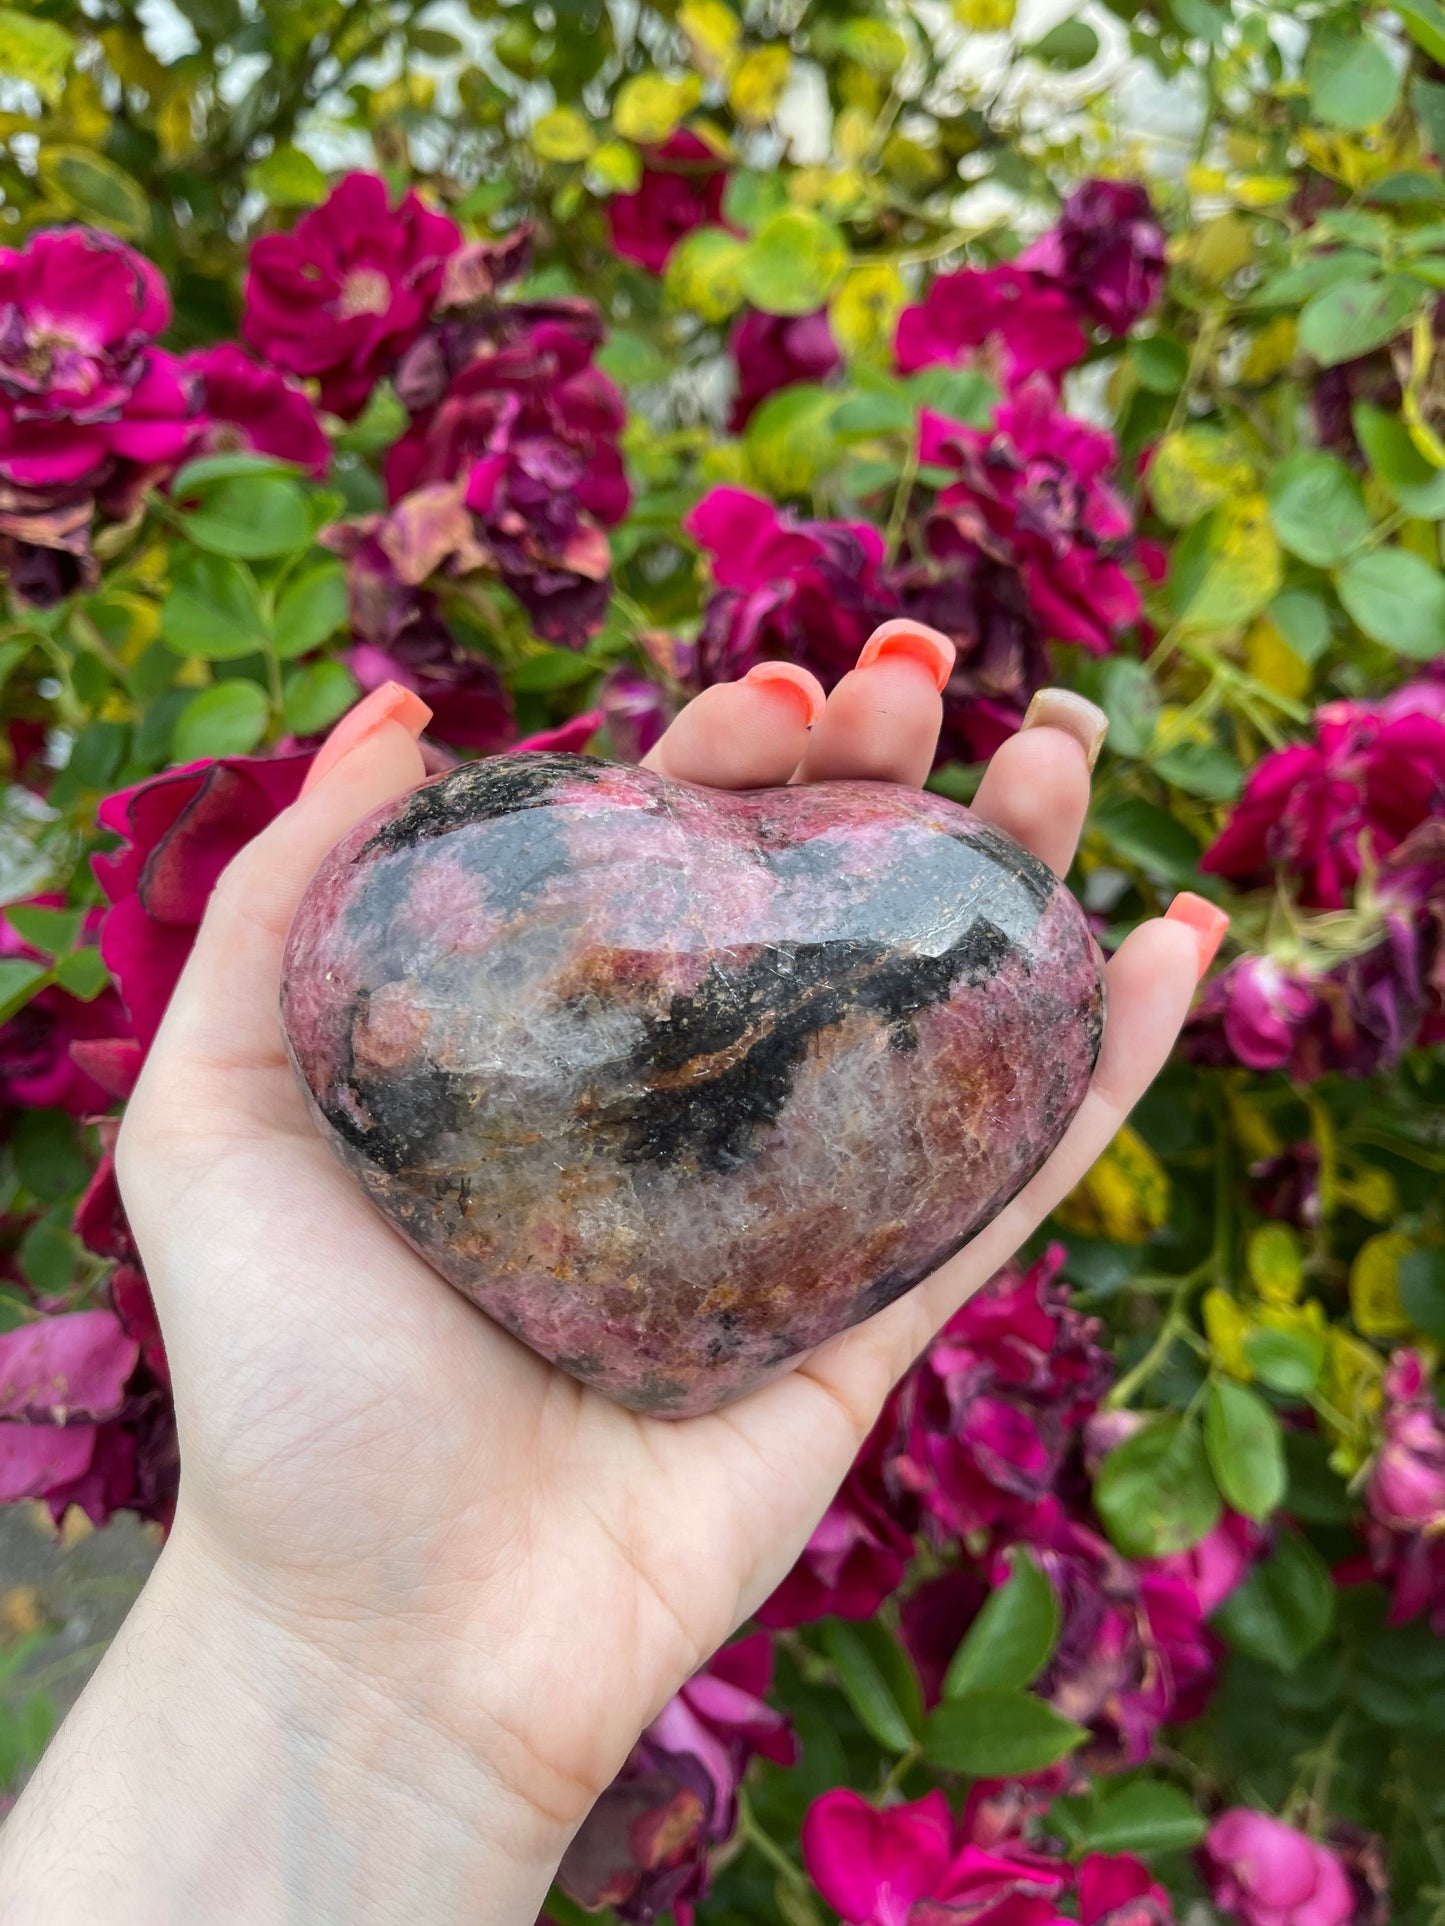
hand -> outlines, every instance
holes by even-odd
[[[1000,1217],[922,1286],[739,1404],[677,1425],[630,1414],[547,1365],[446,1286],[376,1216],[313,1129],[285,1056],[276,1013],[281,951],[293,910],[322,855],[359,818],[423,778],[418,748],[381,703],[348,719],[350,747],[223,876],[119,1137],[119,1180],[157,1301],[175,1382],[184,1472],[177,1521],[119,1670],[94,1691],[124,1692],[161,1651],[172,1706],[150,1768],[172,1789],[153,1825],[157,1849],[172,1855],[212,1771],[225,1789],[261,1780],[247,1843],[186,1858],[193,1918],[309,1920],[530,1921],[570,1835],[660,1705],[783,1578],[833,1494],[892,1386],[940,1324],[1005,1261],[1104,1148],[1169,1053],[1201,970],[1200,939],[1187,921],[1161,919],[1134,932],[1109,964],[1107,1031],[1090,1095],[1049,1163]],[[800,670],[709,689],[681,714],[647,762],[667,775],[732,789],[847,776],[921,784],[939,732],[938,657],[892,648],[843,679],[829,698]],[[1067,697],[993,757],[974,807],[1062,873],[1069,867],[1088,801],[1088,756]],[[66,1729],[34,1797],[40,1813],[88,1766]],[[20,1877],[40,1819],[20,1809]],[[209,1878],[238,1910],[205,1910]]]

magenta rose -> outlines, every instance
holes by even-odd
[[[1069,1884],[1069,1868],[1010,1839],[986,1846],[973,1842],[966,1825],[956,1825],[942,1791],[935,1790],[916,1802],[878,1809],[855,1792],[839,1788],[815,1799],[803,1822],[801,1840],[804,1863],[814,1885],[847,1926],[926,1926],[929,1921],[957,1918],[975,1926],[1055,1926],[1060,1913],[1056,1901]]]
[[[698,227],[719,222],[726,181],[726,167],[698,136],[682,128],[647,156],[637,188],[631,193],[614,196],[608,203],[608,222],[612,247],[620,255],[655,274],[661,274],[676,243]]]
[[[372,390],[421,331],[440,292],[449,256],[461,245],[460,231],[450,219],[429,210],[412,190],[393,209],[384,180],[373,174],[351,173],[333,189],[324,204],[304,214],[291,232],[263,235],[252,245],[243,307],[242,332],[261,357],[276,368],[319,381],[323,406],[349,420],[360,412]]]
[[[775,316],[749,311],[736,321],[728,338],[728,350],[736,369],[737,386],[728,424],[731,433],[740,433],[761,401],[776,391],[800,382],[822,382],[842,366],[842,359],[831,332],[825,308],[803,316]]]
[[[1082,361],[1089,345],[1068,298],[1044,279],[1018,266],[1002,266],[984,270],[969,268],[933,279],[922,303],[906,308],[898,320],[894,355],[900,372],[910,373],[931,365],[978,364],[1008,388],[1039,374],[1055,385],[1063,372]]]
[[[232,342],[188,354],[180,365],[200,381],[199,402],[203,419],[192,454],[214,454],[238,451],[267,455],[293,463],[320,478],[330,463],[330,446],[306,391],[274,369],[257,364]]]
[[[1215,1905],[1245,1926],[1348,1926],[1355,1912],[1355,1895],[1341,1862],[1330,1849],[1272,1816],[1239,1806],[1221,1815],[1211,1826],[1200,1855]]]
[[[561,1864],[558,1883],[569,1896],[588,1909],[607,1907],[630,1926],[646,1926],[669,1910],[679,1926],[692,1926],[694,1901],[708,1890],[710,1850],[730,1838],[737,1825],[737,1791],[748,1762],[758,1756],[791,1765],[797,1750],[787,1720],[764,1702],[772,1670],[771,1644],[764,1635],[753,1635],[723,1649],[674,1697],[642,1735],[622,1771],[589,1813]]]
[[[228,862],[298,794],[311,760],[309,754],[272,757],[239,757],[193,764],[146,780],[103,800],[98,811],[101,826],[122,838],[121,849],[94,857],[93,867],[110,905],[102,930],[101,953],[117,982],[137,1040],[148,1050],[195,937],[210,893]]]
[[[42,990],[0,1027],[0,1106],[37,1109],[58,1108],[77,1118],[105,1110],[112,1099],[107,1090],[85,1067],[83,1049],[80,1059],[73,1055],[74,1046],[117,1036],[125,1030],[125,1014],[115,991],[108,986],[87,1003],[56,986]],[[16,932],[6,916],[0,913],[0,957],[41,960]],[[37,907],[59,907],[61,898],[43,897],[33,899]],[[99,918],[91,916],[87,935]]]
[[[1173,1926],[1174,1912],[1168,1892],[1154,1880],[1142,1862],[1127,1854],[1110,1855],[1091,1853],[1080,1863],[1077,1876],[1077,1901],[1081,1926]]]
[[[895,1420],[891,1405],[882,1415],[791,1572],[755,1615],[762,1625],[783,1630],[830,1615],[855,1620],[869,1618],[900,1585],[913,1550],[912,1535],[894,1518],[882,1481],[882,1457],[891,1439]]]
[[[120,1414],[140,1350],[113,1313],[100,1309],[47,1317],[0,1335],[0,1505],[35,1498],[47,1503],[58,1522],[71,1502],[80,1504],[97,1524],[128,1499],[134,1489],[134,1444],[118,1427],[104,1423]]]
[[[1391,1589],[1390,1622],[1401,1623],[1427,1613],[1433,1628],[1445,1637],[1445,1419],[1436,1400],[1421,1357],[1411,1350],[1395,1355],[1384,1379],[1385,1407],[1380,1444],[1371,1465],[1364,1495],[1367,1513],[1366,1538],[1374,1571]]]
[[[1166,238],[1145,187],[1137,182],[1096,180],[1085,181],[1068,197],[1057,225],[1020,256],[1018,264],[1055,285],[1075,308],[1116,337],[1125,334],[1158,303],[1167,275]]]
[[[697,687],[738,679],[761,659],[786,659],[809,667],[829,686],[854,666],[864,643],[880,622],[900,611],[882,578],[884,555],[882,535],[867,523],[805,522],[742,488],[713,488],[684,519],[684,529],[710,556],[718,590],[709,600],[695,649],[679,663],[685,680]]]
[[[1049,1530],[1058,1512],[1056,1487],[1077,1432],[1113,1378],[1112,1359],[1100,1343],[1101,1325],[1071,1308],[1066,1287],[1056,1283],[1064,1252],[1056,1245],[1028,1271],[1008,1266],[954,1315],[898,1390],[898,1435],[885,1460],[885,1480],[896,1501],[915,1503],[938,1534],[946,1538],[1001,1527],[1025,1534]]]
[[[1438,684],[1425,684],[1423,693],[1400,691],[1389,704],[1370,706],[1344,701],[1327,704],[1315,713],[1315,742],[1292,745],[1265,757],[1251,772],[1242,797],[1223,830],[1201,859],[1201,868],[1245,886],[1268,886],[1279,875],[1290,877],[1306,907],[1329,910],[1345,908],[1364,865],[1378,863],[1430,817],[1445,815],[1445,716],[1439,712]]]
[[[181,459],[194,434],[195,385],[174,358],[153,345],[170,320],[170,300],[158,270],[110,234],[79,227],[40,231],[20,250],[0,248],[0,564],[21,599],[44,605],[97,578],[89,540],[95,514],[121,518],[131,512],[144,489]]]
[[[1143,612],[1139,589],[1123,565],[1131,558],[1133,524],[1130,510],[1111,482],[1118,454],[1112,436],[1062,414],[1050,384],[1033,378],[998,410],[992,430],[971,430],[925,410],[921,420],[921,458],[926,465],[956,469],[960,479],[939,491],[928,525],[928,548],[939,559],[980,554],[1018,571],[1041,634],[1048,639],[1079,644],[1094,653],[1109,653],[1121,633],[1138,623]]]

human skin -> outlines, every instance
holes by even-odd
[[[1137,929],[1109,963],[1105,1037],[1091,1091],[1052,1159],[998,1218],[920,1287],[736,1405],[670,1425],[623,1409],[546,1364],[445,1285],[375,1214],[312,1127],[285,1056],[276,1010],[282,948],[293,910],[324,852],[362,816],[422,780],[416,699],[379,690],[346,723],[348,748],[223,876],[119,1135],[122,1195],[157,1301],[176,1390],[183,1471],[176,1523],[151,1579],[0,1836],[0,1919],[8,1926],[274,1926],[531,1926],[569,1838],[648,1720],[781,1580],[804,1545],[893,1385],[940,1324],[1003,1263],[1102,1151],[1169,1053],[1208,948],[1185,913]],[[647,760],[666,774],[729,789],[848,776],[921,784],[941,722],[937,657],[904,641],[823,694],[807,677],[718,686],[691,703]],[[1068,868],[1088,798],[1078,710],[1045,715],[997,752],[973,806],[1061,873]]]

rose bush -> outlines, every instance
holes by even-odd
[[[168,1525],[179,1475],[166,1355],[109,1159],[116,1126],[222,868],[297,793],[321,736],[363,690],[395,678],[432,707],[427,765],[542,744],[639,759],[689,694],[775,659],[837,681],[878,621],[912,615],[957,645],[934,787],[960,800],[1048,680],[1090,695],[1112,721],[1074,882],[1106,949],[1180,887],[1204,889],[1234,920],[1172,1068],[1037,1243],[952,1320],[902,1382],[798,1563],[747,1629],[658,1714],[568,1853],[547,1916],[707,1926],[1157,1926],[1206,1914],[1255,1926],[1423,1926],[1438,1916],[1445,1792],[1435,1735],[1445,1712],[1445,1123],[1445,184],[1445,10],[1336,0],[1101,0],[1069,10],[1016,0],[738,11],[722,0],[632,9],[475,4],[454,34],[407,0],[180,6],[193,46],[116,6],[0,10],[7,92],[0,127],[0,907],[0,1502]],[[47,1708],[16,1653],[0,1653],[0,1798],[45,1737]]]

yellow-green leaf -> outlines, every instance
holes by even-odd
[[[644,146],[656,146],[667,140],[701,97],[701,83],[696,75],[669,78],[655,73],[633,76],[619,90],[614,107],[614,125],[618,135]]]
[[[758,123],[770,120],[776,111],[789,77],[792,62],[788,48],[783,43],[773,43],[750,51],[744,56],[733,74],[728,93],[729,104],[741,120]]]
[[[687,41],[692,58],[703,72],[714,78],[725,78],[734,63],[742,31],[742,24],[737,14],[721,0],[684,0],[677,13],[677,22]]]
[[[586,118],[575,109],[563,106],[541,115],[532,128],[530,138],[533,149],[542,159],[560,163],[571,163],[583,160],[593,153],[596,143],[595,135]]]
[[[823,216],[807,208],[789,207],[763,220],[746,249],[741,268],[743,293],[759,308],[770,314],[793,315],[810,313],[826,300],[849,266],[849,248],[841,231]]]
[[[57,23],[5,8],[0,10],[0,75],[27,83],[49,104],[53,105],[59,100],[66,72],[75,48],[74,38]]]
[[[898,318],[906,299],[906,287],[896,267],[886,262],[864,262],[849,270],[830,301],[829,316],[833,336],[849,361],[884,362],[890,356]]]
[[[1189,525],[1220,503],[1255,485],[1255,470],[1243,443],[1236,436],[1221,430],[1201,427],[1185,429],[1168,435],[1160,442],[1148,471],[1147,482],[1152,502],[1160,515],[1177,528]]]
[[[149,231],[151,221],[150,204],[143,189],[131,176],[107,158],[80,148],[60,146],[42,148],[39,160],[40,179],[54,197],[87,221],[131,238],[139,238]]]
[[[690,232],[671,252],[665,270],[664,282],[668,303],[677,308],[691,310],[703,319],[714,323],[726,319],[743,303],[741,268],[747,244],[721,227],[703,227]]]
[[[317,205],[327,197],[327,178],[314,159],[303,151],[292,146],[281,146],[248,170],[248,183],[276,206],[305,207]]]

